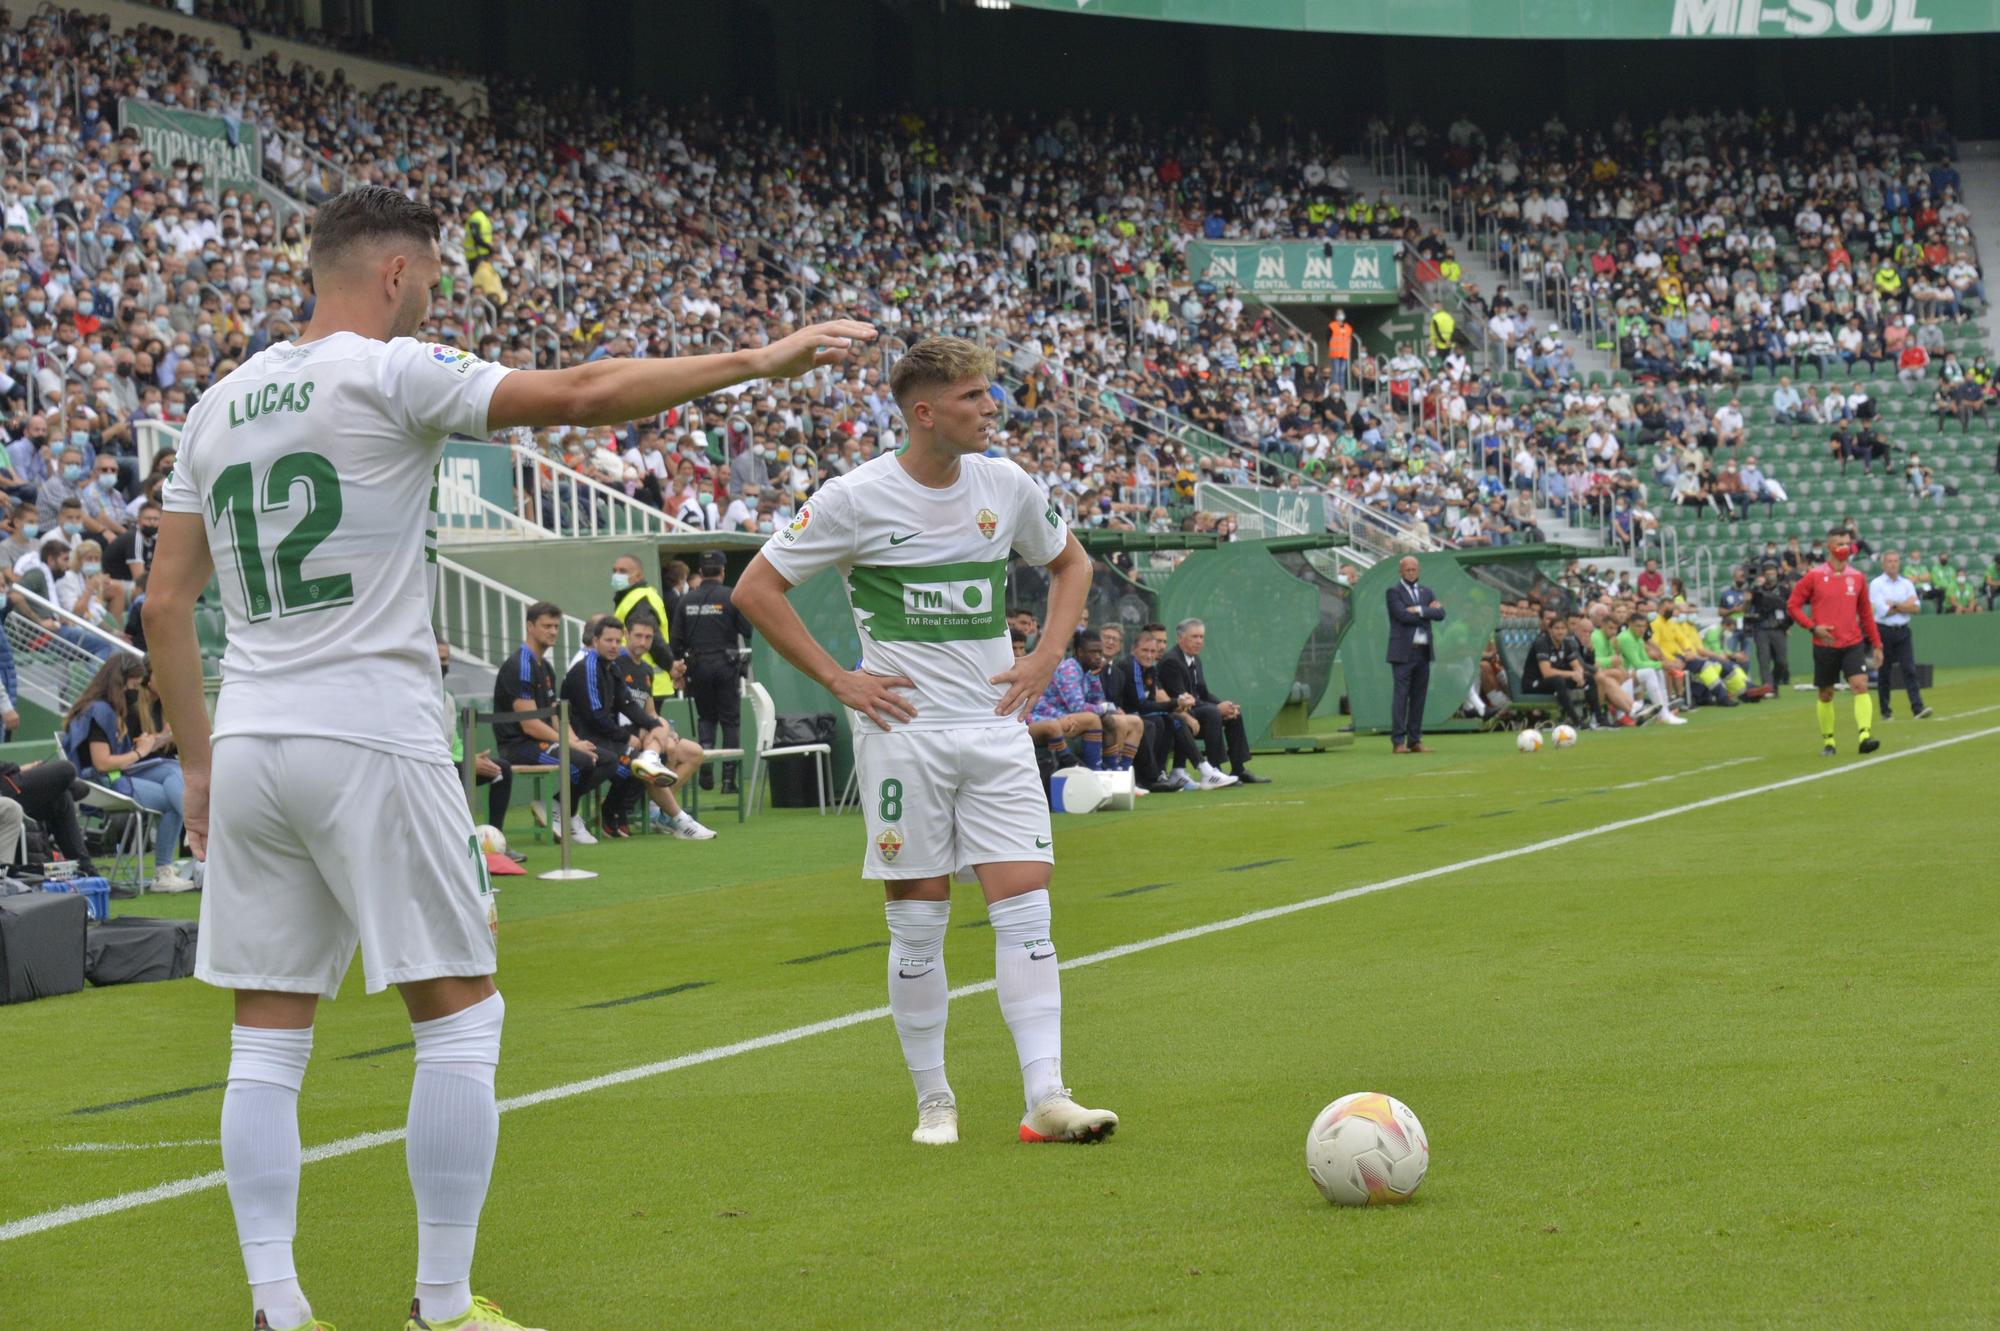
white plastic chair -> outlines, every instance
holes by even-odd
[[[152,881],[145,868],[153,849],[155,825],[160,815],[118,790],[90,781],[82,781],[88,792],[78,806],[107,814],[120,813],[133,815],[113,851],[110,882],[130,886],[138,893],[144,894]],[[130,867],[129,877],[124,871]]]
[[[745,805],[752,812],[760,806],[762,792],[761,785],[765,766],[769,759],[810,756],[815,764],[819,812],[823,817],[827,812],[827,796],[830,777],[832,745],[824,742],[774,747],[775,727],[775,705],[762,683],[750,682],[745,693],[752,713],[753,744]]]

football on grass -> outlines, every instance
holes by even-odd
[[[1540,730],[1530,728],[1518,732],[1516,739],[1517,750],[1523,753],[1536,753],[1543,747],[1544,740]]]
[[[1553,729],[1553,739],[1555,746],[1560,749],[1573,747],[1577,742],[1577,731],[1571,726],[1567,724],[1560,724]]]
[[[1309,1175],[1329,1202],[1350,1206],[1396,1204],[1411,1198],[1424,1179],[1429,1163],[1428,1141],[1416,1116],[1398,1100],[1378,1093],[1364,1092],[1346,1095],[1329,1104],[1314,1120],[1305,1146]]]

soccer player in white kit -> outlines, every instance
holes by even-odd
[[[753,378],[788,377],[844,361],[852,340],[874,336],[866,323],[821,324],[754,351],[666,360],[603,360],[564,370],[511,372],[452,347],[415,342],[440,274],[437,213],[391,189],[364,185],[319,207],[308,257],[317,305],[302,337],[266,348],[213,387],[190,415],[171,479],[144,615],[156,680],[181,749],[189,843],[207,862],[196,975],[235,992],[230,1067],[221,1120],[222,1159],[259,1328],[319,1328],[292,1261],[301,1157],[296,1107],[319,997],[333,998],[359,944],[368,993],[396,985],[411,1016],[415,1050],[405,1149],[418,1217],[417,1268],[409,1331],[489,1331],[520,1326],[469,1288],[474,1242],[498,1139],[494,1087],[504,1007],[495,985],[495,917],[483,859],[444,737],[433,634],[436,475],[445,437],[527,426],[622,423]],[[212,572],[220,578],[228,639],[211,741],[192,611]]]
[[[948,988],[943,957],[953,875],[979,879],[994,932],[998,1004],[1014,1038],[1024,1080],[1023,1141],[1099,1141],[1117,1128],[1115,1113],[1079,1106],[1062,1080],[1059,965],[1049,929],[1052,829],[1025,716],[1045,690],[1084,607],[1092,575],[1088,557],[1023,469],[1010,460],[983,457],[999,407],[991,393],[992,355],[965,339],[938,337],[919,341],[892,368],[891,387],[905,421],[908,447],[873,459],[821,488],[750,564],[733,600],[776,650],[857,714],[855,751],[869,839],[862,874],[885,882],[890,1006],[919,1101],[915,1142],[942,1145],[957,1141],[958,1109],[943,1067]],[[861,668],[849,671],[814,640],[785,595],[828,567],[842,576],[863,644]],[[1035,653],[1015,661],[1004,616],[1007,562],[1014,553],[1048,568],[1051,580],[1045,632]]]

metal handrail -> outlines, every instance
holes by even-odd
[[[520,641],[528,607],[537,599],[440,555],[437,560],[438,583],[435,607],[436,625],[458,656],[483,666],[493,667]],[[552,653],[559,670],[584,644],[584,620],[564,613]]]
[[[16,582],[8,591],[8,596],[17,596],[45,620],[54,620],[67,630],[77,630],[86,638],[91,638],[108,650],[124,652],[130,656],[147,656],[115,634],[108,634],[91,622],[39,596]],[[103,660],[98,655],[93,660]]]
[[[440,540],[505,538],[535,540],[554,539],[557,534],[545,527],[486,499],[461,482],[441,474],[439,479],[437,517]],[[461,522],[452,519],[470,519]]]
[[[135,418],[132,423],[136,449],[138,470],[143,475],[150,475],[156,458],[164,448],[177,449],[183,426],[159,420]]]
[[[550,324],[537,324],[529,329],[528,336],[531,348],[537,346],[544,335],[548,338],[553,354],[553,368],[560,369],[562,365],[563,351],[561,334]]]
[[[516,497],[532,504],[532,521],[543,524],[545,512],[554,523],[557,534],[582,536],[639,535],[655,536],[673,532],[697,532],[702,530],[638,501],[627,494],[526,445],[512,444]],[[566,514],[571,520],[566,527],[563,521]]]

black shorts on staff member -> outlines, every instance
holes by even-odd
[[[1870,648],[1866,642],[1858,642],[1845,647],[1834,647],[1815,644],[1813,648],[1814,674],[1814,687],[1818,689],[1830,688],[1856,675],[1866,675]]]

